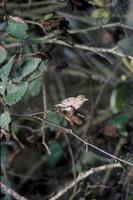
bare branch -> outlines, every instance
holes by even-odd
[[[80,173],[79,175],[76,179],[76,180],[73,181],[66,186],[54,196],[48,200],[56,200],[66,193],[67,192],[72,188],[78,183],[86,178],[91,175],[95,173],[95,172],[99,172],[105,170],[114,168],[121,167],[120,163],[116,163],[118,164],[111,164],[102,166],[95,168],[93,168],[88,171]]]
[[[95,30],[108,28],[117,27],[125,28],[131,30],[133,30],[133,27],[125,24],[122,24],[121,22],[117,22],[115,23],[111,23],[98,26],[89,27],[84,29],[78,29],[72,30],[68,30],[68,32],[72,34],[79,33],[86,33],[90,31],[95,31]]]
[[[59,40],[55,38],[53,38],[47,39],[49,38],[45,36],[45,37],[40,38],[35,41],[37,42],[41,42],[45,44],[49,44],[47,43],[54,44],[58,44],[63,46],[67,46],[67,47],[79,49],[87,51],[90,51],[94,53],[98,54],[103,57],[105,58],[105,56],[101,54],[104,53],[109,53],[123,58],[127,57],[125,58],[133,59],[133,56],[120,51],[117,51],[118,47],[119,47],[118,45],[114,47],[109,49],[109,48],[93,47],[88,46],[83,44],[79,44],[75,43],[76,44],[71,45],[67,43],[62,40]],[[21,45],[19,44],[21,43],[13,43],[15,44],[11,43],[13,44],[5,45],[5,48],[15,48]]]
[[[76,43],[72,45],[69,44],[64,41],[56,39],[54,34],[50,34],[52,35],[48,35],[44,37],[39,38],[33,41],[34,42],[38,43],[43,42],[41,43],[46,44],[50,43],[53,44],[57,44],[71,48],[82,49],[80,50],[90,51],[97,54],[100,54],[100,56],[105,57],[105,56],[101,54],[103,53],[108,53],[121,57],[126,57],[130,59],[133,59],[133,56],[120,51],[117,51],[119,46],[118,45],[112,48],[104,48],[96,47],[92,47],[82,44],[78,44]],[[11,43],[13,44],[5,45],[5,48],[13,48],[17,47],[21,45],[20,43],[13,43],[15,44]]]
[[[12,189],[5,185],[4,183],[0,182],[0,186],[2,190],[13,197],[14,199],[19,200],[28,200],[28,199],[22,196],[21,196]]]
[[[61,40],[57,40],[56,38],[45,40],[42,39],[44,38],[40,38],[39,40],[38,38],[38,41],[42,41],[44,43],[50,43],[57,44],[65,46],[72,48],[75,48],[87,51],[89,51],[93,52],[97,54],[102,53],[108,53],[119,56],[120,57],[126,57],[130,59],[133,59],[133,56],[131,55],[126,54],[120,51],[118,52],[117,50],[119,46],[118,45],[114,47],[109,49],[110,48],[103,48],[95,47],[91,47],[86,45],[80,44],[74,43],[76,44],[71,45]]]

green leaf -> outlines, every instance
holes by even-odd
[[[53,19],[54,15],[54,13],[48,13],[50,14],[46,14],[44,17],[44,20],[49,20]]]
[[[28,94],[32,96],[37,96],[39,94],[41,87],[41,83],[43,75],[44,74],[46,73],[43,73],[47,71],[47,65],[48,67],[47,62],[48,61],[44,61],[40,63],[37,69],[38,70],[36,70],[31,74],[30,79],[30,80],[34,80],[30,82],[29,85],[28,89],[26,94]],[[35,79],[36,78],[38,79]]]
[[[12,66],[14,62],[14,57],[16,56],[12,56],[9,60],[8,63],[3,66],[0,70],[0,79],[4,82],[6,82],[8,79],[9,74],[11,70]]]
[[[26,39],[28,37],[27,33],[27,29],[28,29],[27,23],[26,23],[22,20],[14,20],[15,16],[14,19],[12,16],[12,19],[9,19],[8,22],[7,30],[11,35],[17,39]]]
[[[130,84],[126,83],[121,83],[123,84],[119,85],[119,87],[113,90],[111,96],[110,101],[110,105],[114,113],[116,113],[122,111],[123,111],[124,108],[130,104],[130,102],[133,96],[133,86],[129,83]]]
[[[39,77],[39,78],[35,80],[30,83],[28,89],[28,93],[32,96],[37,96],[39,94],[41,87],[41,83],[42,77]]]
[[[47,156],[47,160],[49,168],[50,167],[54,167],[59,161],[62,157],[64,153],[62,148],[55,140],[51,140],[48,144],[49,144],[49,148],[50,148],[52,154]]]
[[[0,115],[0,127],[3,129],[8,130],[9,122],[10,124],[11,120],[9,112],[6,111]]]
[[[104,6],[105,2],[104,0],[95,0],[95,4],[102,7]]]
[[[116,118],[110,121],[115,125],[122,125],[126,123],[130,118],[130,116],[123,114],[125,115],[121,115],[117,117],[114,117]]]
[[[26,62],[23,67],[22,72],[22,76],[21,74],[22,78],[23,78],[27,76],[33,72],[33,71],[37,69],[38,66],[41,61],[41,59],[37,58],[31,58],[30,60],[26,61]]]
[[[21,82],[17,84],[10,83],[7,88],[7,94],[5,98],[6,103],[9,105],[11,105],[17,103],[20,99],[21,101],[21,99],[25,94],[28,87],[28,82],[24,81]]]
[[[92,13],[92,18],[96,18],[94,19],[99,18],[109,19],[111,14],[109,10],[106,10],[102,8],[97,8],[99,9],[94,9],[94,11]]]
[[[126,122],[129,120],[129,116],[125,115],[121,115],[117,117],[116,117],[112,120],[110,122],[117,127],[119,134],[123,137],[127,137],[128,136],[128,132],[126,131],[125,126]]]
[[[117,129],[119,130],[119,134],[123,137],[127,138],[128,137],[128,133],[124,127]]]
[[[48,67],[48,60],[44,60],[46,61],[43,61],[39,64],[38,69],[40,73],[43,73],[47,71]]]
[[[128,69],[130,71],[133,73],[133,60],[132,58],[130,62],[127,58],[123,58],[122,60],[124,64]]]
[[[130,36],[123,38],[122,39],[118,41],[118,49],[117,47],[116,52],[124,53],[128,55],[129,53],[129,55],[133,55],[133,44],[132,46],[133,40],[133,35],[130,35]]]
[[[0,47],[0,63],[1,63],[6,59],[7,55],[7,51],[1,44]]]
[[[3,97],[5,95],[6,85],[4,82],[0,82],[0,93]]]

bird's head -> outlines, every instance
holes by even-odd
[[[86,101],[88,101],[88,99],[83,95],[79,95],[76,97],[76,101],[81,105]]]

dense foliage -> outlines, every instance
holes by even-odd
[[[54,0],[26,1],[27,0],[16,1],[2,0],[0,4],[0,118],[1,160],[1,199],[6,200],[26,198],[30,200],[57,199],[86,200],[84,199],[113,200],[129,200],[133,199],[133,107],[133,22],[132,18],[133,4],[132,0],[94,0],[90,1],[84,0]],[[84,95],[89,101],[85,102],[78,110],[73,105],[70,111],[57,109],[55,105],[65,98],[79,96]]]

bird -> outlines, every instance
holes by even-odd
[[[54,106],[62,111],[65,111],[70,112],[72,109],[73,108],[76,110],[80,108],[85,101],[89,101],[88,100],[84,95],[79,95],[75,97],[69,97],[63,100],[58,104],[57,104]]]

